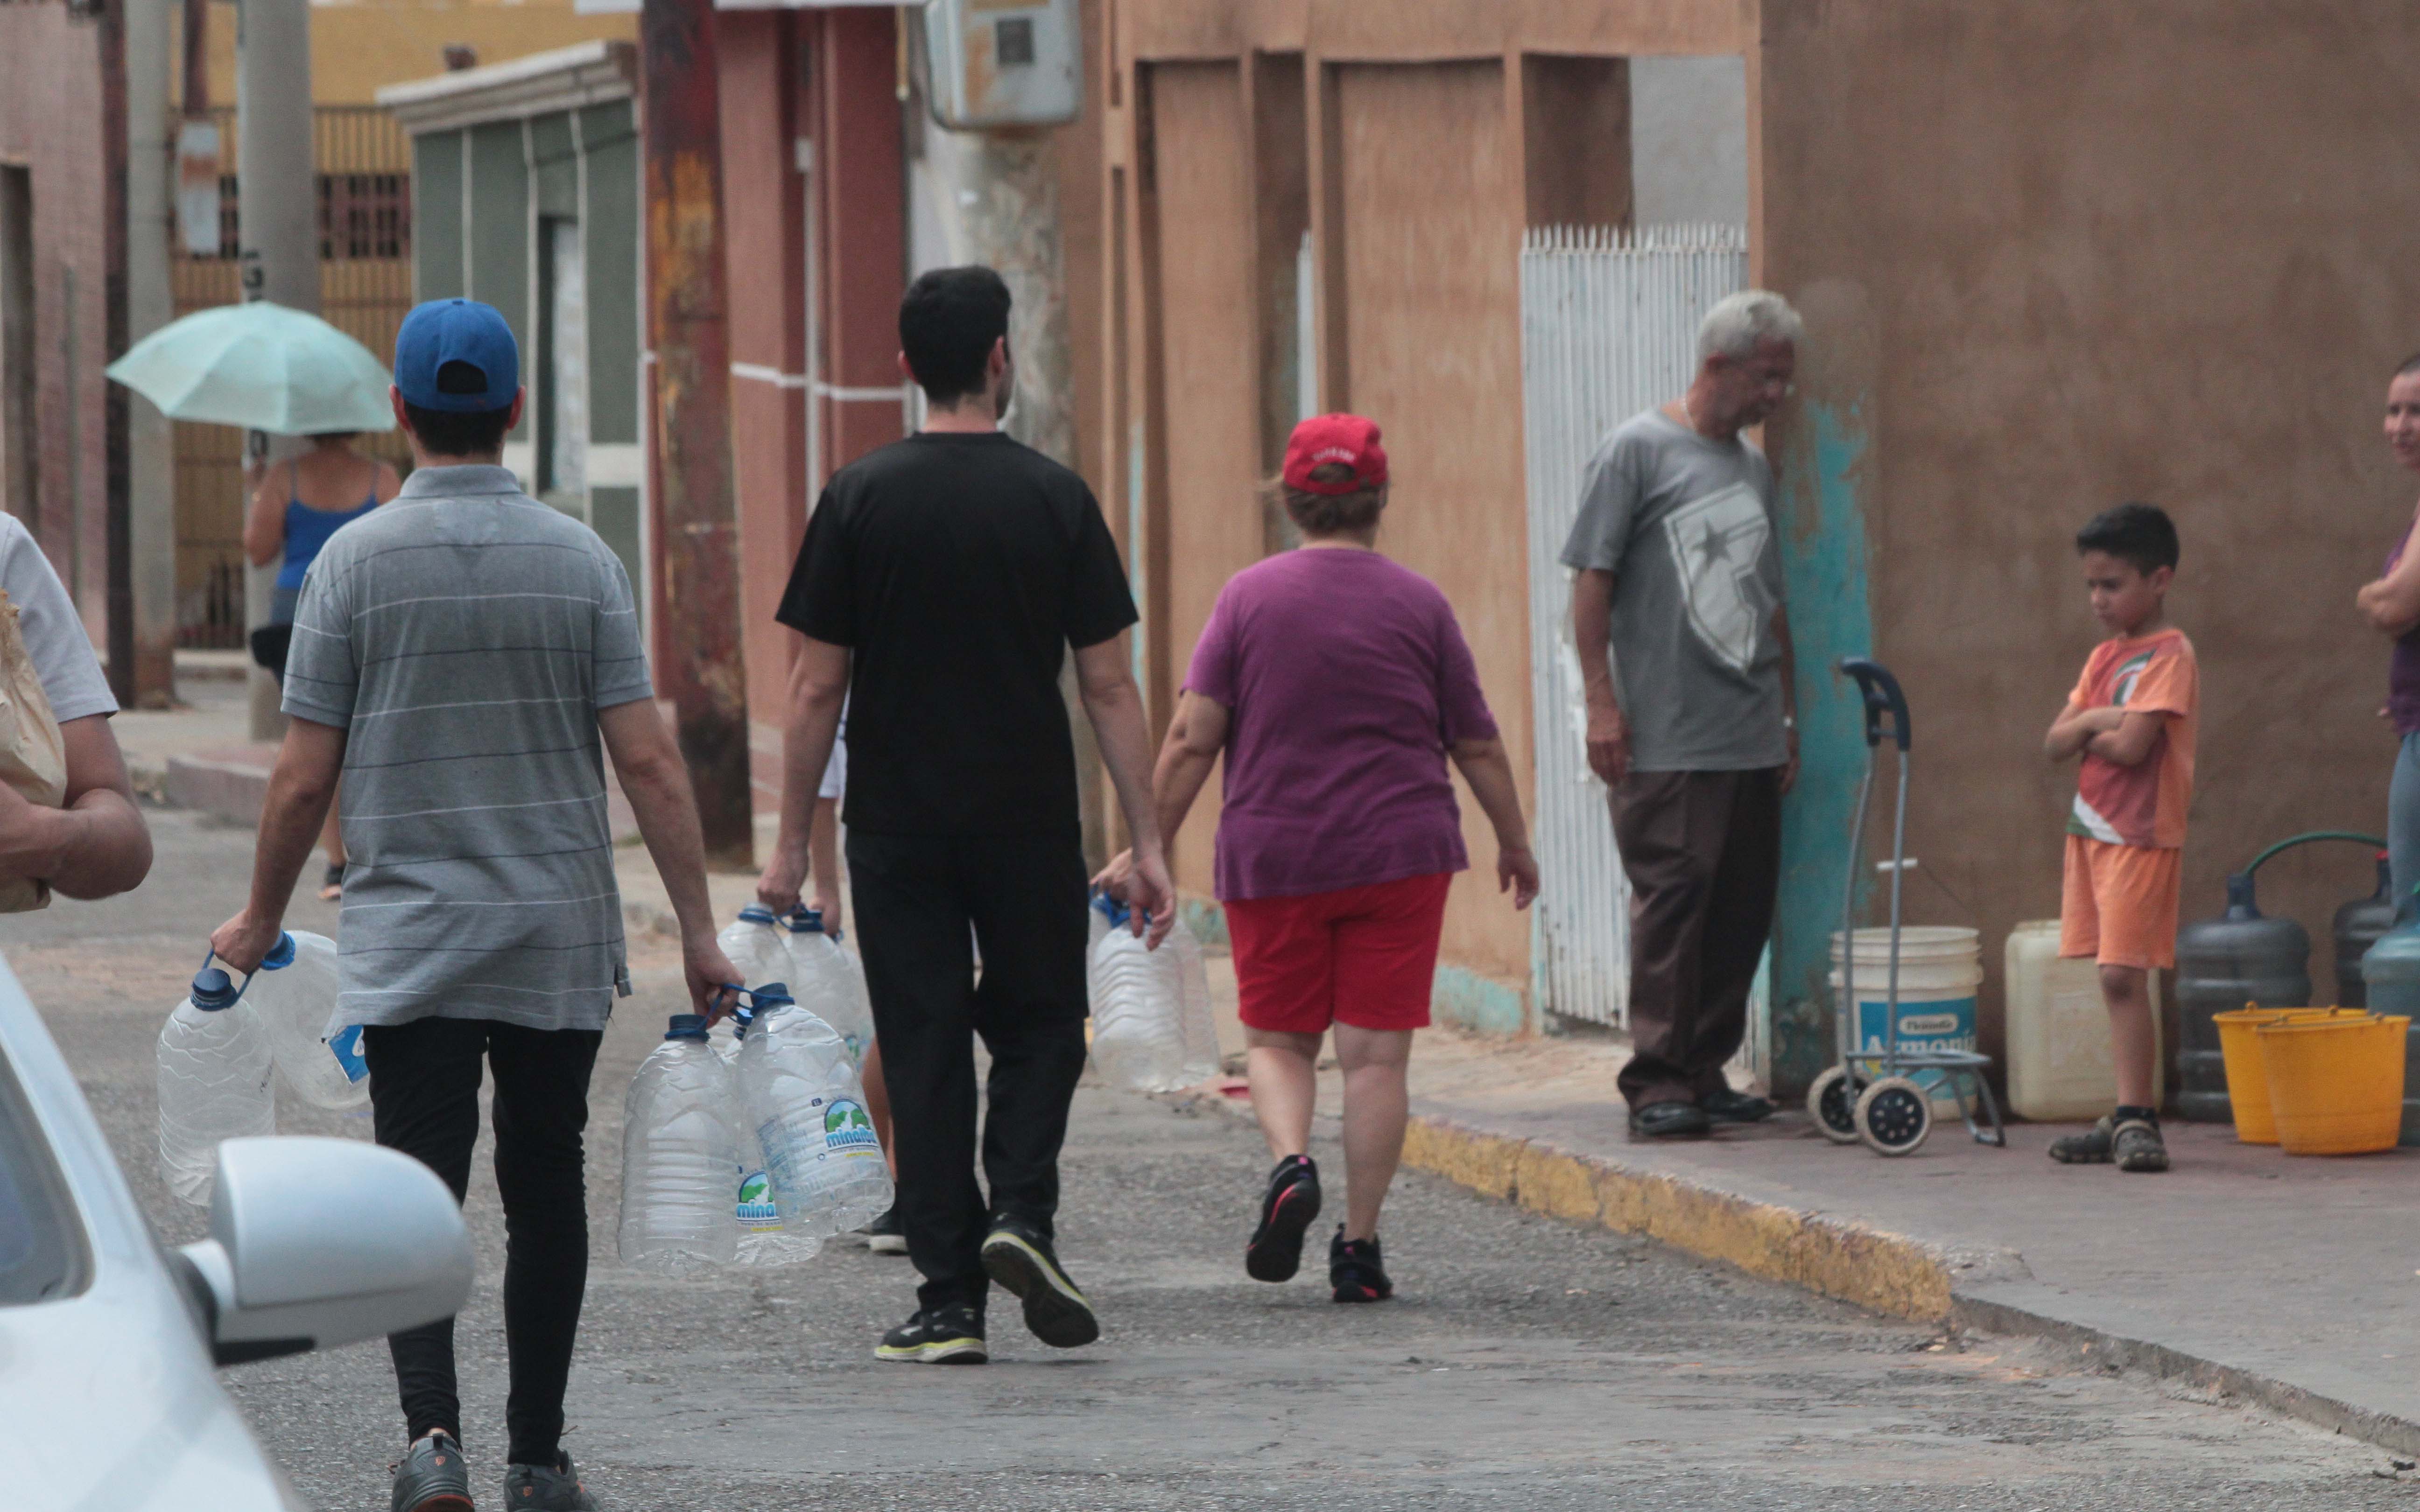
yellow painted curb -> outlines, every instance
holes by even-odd
[[[1954,1258],[1920,1241],[1847,1221],[1755,1200],[1566,1151],[1542,1142],[1477,1131],[1434,1116],[1414,1116],[1406,1131],[1404,1162],[1490,1196],[1506,1199],[1548,1215],[1642,1235],[1768,1279],[1793,1284],[1882,1313],[1930,1321],[1949,1320]]]

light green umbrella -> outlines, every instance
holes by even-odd
[[[389,372],[364,345],[315,316],[262,301],[204,310],[173,322],[145,338],[106,369],[108,377],[142,393],[171,419],[229,424],[285,436],[393,429]]]

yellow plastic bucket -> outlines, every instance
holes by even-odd
[[[2366,1011],[2355,1009],[2277,1009],[2250,1007],[2211,1015],[2218,1028],[2230,1104],[2238,1139],[2248,1144],[2278,1145],[2279,1138],[2273,1115],[2269,1077],[2257,1030],[2264,1026],[2288,1022],[2367,1017]]]
[[[2297,1155],[2355,1154],[2391,1149],[2397,1145],[2405,1078],[2405,1051],[2409,1016],[2364,1016],[2352,1019],[2290,1020],[2256,1028],[2270,1084],[2270,1102],[2279,1140],[2287,1153]]]

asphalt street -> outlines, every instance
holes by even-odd
[[[675,1281],[621,1270],[613,1257],[623,1092],[677,993],[671,947],[649,938],[633,949],[640,994],[618,1011],[595,1078],[590,1169],[592,1267],[566,1445],[609,1509],[730,1512],[795,1508],[1085,1509],[1709,1508],[2402,1508],[2419,1495],[2380,1450],[2134,1379],[2078,1372],[2036,1347],[1992,1339],[1954,1340],[1697,1262],[1656,1245],[1529,1214],[1416,1174],[1401,1181],[1383,1229],[1399,1298],[1364,1308],[1332,1305],[1316,1265],[1284,1288],[1246,1280],[1239,1257],[1266,1159],[1256,1135],[1227,1113],[1086,1088],[1067,1151],[1060,1248],[1105,1322],[1097,1347],[1053,1352],[1024,1335],[1011,1300],[995,1301],[989,1366],[955,1369],[876,1365],[871,1345],[913,1306],[909,1266],[845,1242],[801,1268]],[[0,948],[48,1017],[166,1242],[199,1236],[205,1216],[166,1195],[153,1160],[152,1038],[247,881],[250,836],[185,813],[154,812],[159,866],[134,897],[0,919]],[[325,1508],[382,1509],[402,1434],[383,1345],[238,1367],[226,1382],[301,1489]],[[505,1362],[497,1298],[503,1227],[484,1152],[468,1204],[482,1273],[459,1331],[468,1449],[484,1506],[498,1504]],[[283,1127],[366,1137],[367,1119],[304,1113]],[[289,922],[333,932],[333,908],[304,899]]]

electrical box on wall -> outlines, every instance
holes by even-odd
[[[1064,124],[1079,117],[1082,107],[1082,45],[1078,0],[927,0],[923,12],[928,99],[935,119],[947,129],[963,130]]]

